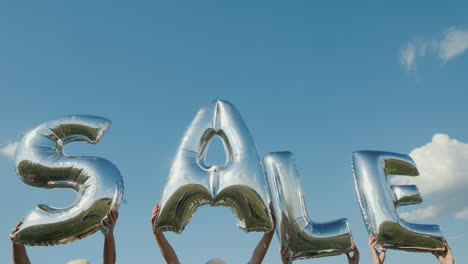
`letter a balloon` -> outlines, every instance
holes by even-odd
[[[239,113],[231,103],[224,101],[214,101],[201,108],[184,135],[174,158],[161,199],[161,211],[154,223],[154,229],[160,231],[172,231],[181,233],[197,208],[206,204],[214,206],[228,206],[238,218],[238,226],[245,231],[268,231],[273,229],[271,216],[267,205],[269,201],[266,182],[253,139]],[[210,142],[216,136],[221,137],[228,155],[228,160],[226,164],[209,166],[205,164],[204,158]]]

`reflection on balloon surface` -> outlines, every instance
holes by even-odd
[[[275,210],[277,221],[277,233],[282,247],[292,253],[290,261],[300,259],[324,257],[342,254],[351,251],[354,244],[350,228],[347,219],[342,219],[319,223],[314,222],[309,218],[305,204],[304,198],[294,157],[291,152],[273,152],[264,157],[263,161],[270,185],[271,194]]]
[[[353,174],[355,182],[357,195],[364,221],[369,233],[376,237],[377,241],[382,247],[401,250],[425,252],[444,249],[444,238],[438,225],[419,224],[411,223],[400,218],[397,209],[400,206],[422,203],[422,198],[416,185],[390,185],[388,179],[393,175],[418,176],[419,173],[413,160],[407,155],[389,152],[371,151],[358,151],[353,154]]]
[[[253,231],[268,231],[273,229],[271,216],[267,205],[269,201],[266,182],[253,139],[239,113],[232,104],[226,101],[213,101],[201,108],[196,116],[185,132],[174,158],[161,199],[161,211],[154,224],[154,229],[158,231],[172,231],[181,233],[197,208],[206,204],[229,207],[237,217],[239,227],[248,232]],[[210,141],[216,136],[222,139],[227,155],[227,164],[210,166],[205,163],[205,157]]]
[[[76,203],[66,208],[55,208],[48,205],[40,204],[25,218],[24,222],[13,238],[14,242],[29,245],[39,245],[44,246],[68,243],[88,236],[100,229],[107,231],[101,226],[101,222],[110,210],[111,206],[118,207],[123,198],[123,181],[119,171],[115,165],[105,159],[97,157],[68,157],[63,154],[63,147],[69,143],[79,141],[95,144],[99,142],[110,125],[110,120],[100,117],[81,115],[68,116],[41,124],[24,135],[16,150],[16,167],[18,175],[23,182],[34,187],[49,188],[69,188],[74,190],[78,193]]]

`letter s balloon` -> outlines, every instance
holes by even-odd
[[[101,117],[81,115],[64,117],[41,124],[24,135],[16,150],[16,167],[18,175],[23,182],[34,187],[49,188],[69,188],[75,190],[78,194],[76,202],[67,208],[54,208],[48,205],[40,204],[32,211],[27,216],[19,230],[14,234],[13,241],[20,244],[45,246],[63,244],[78,240],[92,234],[98,230],[106,230],[100,223],[113,206],[118,207],[123,198],[123,180],[117,167],[106,159],[95,157],[70,157],[63,155],[63,147],[69,143],[77,141],[84,141],[91,144],[95,144],[99,142],[110,125],[110,120]]]

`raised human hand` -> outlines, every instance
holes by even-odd
[[[292,258],[292,254],[291,250],[287,247],[284,247],[281,243],[280,248],[280,252],[281,260],[283,264],[288,264],[292,263],[291,256]]]
[[[11,234],[10,232],[9,237],[13,243],[13,239],[15,234],[19,229],[21,225],[22,225],[24,221],[24,216],[16,225],[14,229],[12,229]]]
[[[160,206],[158,202],[157,202],[154,207],[152,211],[150,223],[152,228],[153,228],[154,223],[159,214],[160,208]]]
[[[113,234],[114,229],[119,215],[117,210],[113,207],[111,207],[111,209],[103,221],[103,225],[107,228],[108,228],[108,235],[111,234]]]
[[[274,209],[274,207],[271,201],[269,204],[269,206],[272,218],[273,224],[273,232],[275,231],[276,227],[276,213]]]
[[[371,252],[374,264],[383,264],[386,256],[386,250],[385,248],[383,249],[379,252],[376,247],[378,244],[378,242],[376,238],[372,235],[370,235],[369,238],[369,248]]]
[[[454,264],[454,258],[450,248],[447,243],[444,243],[445,247],[446,248],[442,251],[433,251],[432,254],[438,259],[441,264]]]
[[[352,255],[351,257],[349,252],[347,253],[346,254],[348,261],[349,264],[358,264],[359,262],[360,257],[358,248],[354,245],[353,248],[353,257]]]

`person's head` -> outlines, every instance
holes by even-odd
[[[210,260],[205,264],[226,264],[228,263],[218,258],[214,258]]]
[[[68,264],[90,264],[90,262],[86,260],[82,259],[78,260],[73,260],[67,263]]]

